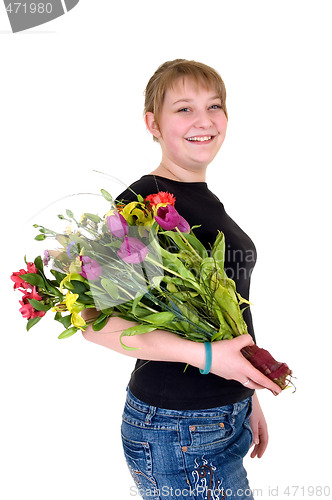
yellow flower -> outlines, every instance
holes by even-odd
[[[52,308],[52,312],[68,310],[71,314],[71,322],[75,327],[80,328],[86,325],[85,320],[81,317],[79,313],[84,309],[84,305],[76,302],[79,297],[79,294],[73,294],[72,292],[68,291],[65,298],[65,301]]]
[[[147,209],[144,203],[138,202],[130,202],[120,211],[121,215],[125,218],[129,225],[147,226],[151,227],[154,221],[154,217],[153,212]]]
[[[70,273],[68,276],[75,274],[79,274],[82,270],[81,259],[80,261],[80,256],[76,256],[75,260],[70,263],[69,269],[69,273]]]
[[[80,304],[76,302],[80,295],[76,294],[71,293],[73,292],[68,291],[65,298],[65,302],[68,310],[71,314],[71,323],[76,327],[80,328],[86,325],[85,321],[84,320],[80,315],[79,313],[84,309],[84,305]]]
[[[66,288],[70,288],[70,286],[68,286],[68,283],[72,280],[84,282],[86,281],[84,277],[78,273],[75,272],[68,274],[67,275],[61,282],[59,287],[61,292],[63,292],[64,285]]]

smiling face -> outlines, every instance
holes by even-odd
[[[199,173],[204,175],[207,167],[217,154],[225,138],[227,126],[227,118],[221,106],[221,99],[213,88],[207,89],[198,85],[191,78],[184,78],[176,81],[171,89],[167,89],[158,122],[152,113],[146,113],[146,123],[150,132],[157,137],[162,149],[162,164],[170,171],[176,174],[184,171],[191,172],[197,177]]]

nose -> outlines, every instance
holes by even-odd
[[[197,128],[208,129],[212,124],[212,120],[210,116],[209,115],[207,110],[200,110],[196,112],[196,117],[195,124]]]

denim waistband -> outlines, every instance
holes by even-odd
[[[128,386],[127,389],[127,403],[137,410],[145,414],[154,414],[178,417],[188,417],[188,418],[200,416],[201,417],[219,417],[221,414],[236,415],[246,408],[252,397],[250,397],[235,403],[207,409],[183,410],[178,410],[168,409],[152,406],[140,400],[132,394]]]

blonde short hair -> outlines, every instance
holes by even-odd
[[[221,100],[221,106],[228,120],[226,104],[226,90],[225,85],[220,75],[212,68],[202,63],[190,60],[180,59],[166,62],[159,67],[150,79],[147,85],[144,93],[145,97],[144,115],[148,112],[153,112],[156,123],[159,129],[159,118],[167,89],[172,88],[174,84],[178,79],[190,78],[198,85],[206,89],[214,89],[217,93]],[[154,140],[159,141],[154,136]]]

